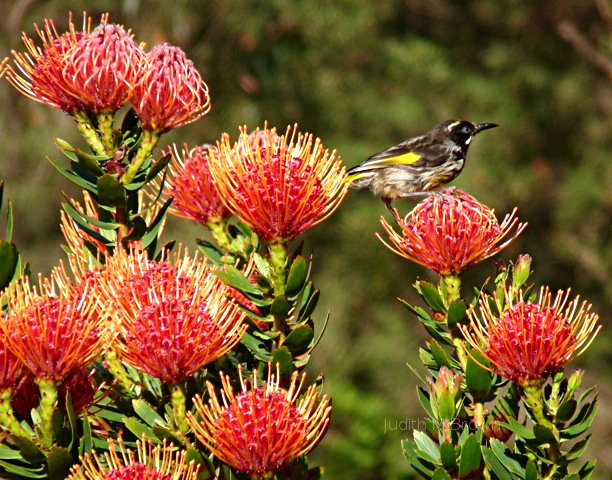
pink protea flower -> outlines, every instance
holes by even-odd
[[[82,110],[83,106],[78,97],[74,96],[75,91],[70,78],[65,78],[64,71],[70,68],[67,61],[68,53],[81,40],[90,35],[92,19],[83,12],[83,25],[81,31],[77,31],[70,15],[68,32],[59,34],[52,19],[45,19],[45,25],[42,29],[35,25],[36,30],[43,43],[42,48],[35,45],[34,41],[24,33],[22,37],[27,52],[21,53],[12,51],[16,68],[5,63],[4,67],[0,69],[0,77],[6,74],[7,80],[21,93],[32,100],[72,113]],[[108,14],[104,14],[101,19],[101,24],[107,24]]]
[[[147,55],[143,62],[139,77],[132,94],[131,102],[142,123],[142,128],[146,131],[164,132],[187,124],[194,121],[210,111],[210,100],[208,88],[193,64],[180,48],[167,44],[155,46]]]
[[[80,103],[89,110],[95,113],[108,112],[114,112],[127,102],[131,90],[139,75],[144,53],[127,32],[119,26],[114,24],[101,24],[92,33],[80,39],[76,45],[69,51],[66,57],[66,65],[63,74],[67,82],[72,85],[74,97],[78,98]]]
[[[199,146],[189,150],[186,144],[179,155],[175,146],[172,152],[174,158],[168,168],[169,176],[164,191],[166,196],[173,199],[172,207],[170,213],[183,218],[193,219],[205,225],[229,216],[229,212],[219,197],[209,169],[209,163],[217,162],[218,154],[216,147],[207,145]]]
[[[186,417],[197,438],[218,458],[233,468],[253,478],[266,478],[299,456],[308,453],[318,442],[325,432],[328,424],[331,410],[328,397],[323,395],[320,399],[314,384],[300,397],[306,375],[299,377],[297,372],[293,372],[288,391],[279,386],[279,372],[272,373],[269,366],[267,381],[258,387],[254,373],[250,379],[250,387],[240,374],[241,393],[235,394],[228,376],[221,374],[223,388],[220,401],[212,384],[208,382],[209,402],[206,406],[198,394],[193,400],[200,421],[189,411]]]
[[[219,154],[218,161],[209,163],[210,171],[220,196],[230,211],[251,227],[267,243],[285,243],[307,229],[323,221],[333,213],[346,195],[349,184],[345,181],[346,175],[341,160],[332,152],[325,150],[319,139],[314,140],[312,134],[302,134],[288,127],[284,135],[278,136],[275,128],[269,130],[266,125],[262,131],[258,129],[249,136],[246,127],[241,128],[240,138],[235,146],[231,146],[229,137],[226,133],[218,144]]]
[[[143,435],[142,439],[137,441],[137,452],[125,448],[121,437],[117,440],[118,450],[112,437],[108,439],[108,450],[106,450],[102,461],[95,450],[81,458],[81,464],[73,466],[68,480],[196,480],[199,468],[194,461],[187,463],[187,450],[178,450],[164,440],[163,444],[155,445]]]
[[[403,219],[397,220],[402,233],[398,232],[381,216],[381,224],[389,237],[389,244],[377,233],[379,240],[393,252],[403,257],[427,267],[443,276],[458,274],[469,267],[498,253],[520,234],[527,223],[517,223],[516,208],[499,223],[493,210],[477,201],[473,196],[455,188],[442,189],[444,197],[432,195],[420,203]],[[516,225],[515,233],[511,232]]]
[[[461,333],[474,349],[490,362],[488,369],[521,385],[531,382],[544,382],[547,377],[584,352],[588,347],[601,327],[597,325],[598,315],[590,312],[591,306],[585,302],[579,303],[579,296],[569,302],[569,291],[559,291],[553,300],[548,288],[542,288],[537,302],[530,302],[523,298],[522,291],[514,301],[511,288],[506,288],[504,298],[484,296],[479,299],[479,313],[474,308],[469,311],[470,325],[460,325]]]
[[[134,368],[171,384],[184,380],[205,365],[228,352],[240,339],[245,330],[244,315],[236,303],[228,297],[229,290],[212,272],[205,262],[196,257],[174,255],[174,263],[164,259],[158,262],[149,260],[145,252],[133,251],[129,253],[119,249],[114,256],[109,258],[102,274],[98,279],[97,295],[109,321],[116,327],[118,334],[114,347],[121,359]]]
[[[65,289],[57,295],[49,293],[39,293],[38,288],[31,287],[27,278],[8,287],[5,292],[8,309],[1,319],[0,325],[7,347],[31,373],[37,379],[43,379],[59,384],[66,380],[74,371],[81,370],[100,357],[112,334],[104,326],[95,306],[94,299],[89,288],[85,288],[80,294],[75,294],[73,290]],[[41,281],[41,290],[46,290],[49,285],[56,282],[52,281]]]

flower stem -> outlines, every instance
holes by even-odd
[[[10,433],[10,434],[18,436],[27,436],[26,433],[17,420],[14,415],[14,412],[11,405],[11,399],[13,395],[13,390],[10,388],[0,390],[0,425]]]
[[[112,157],[115,153],[115,143],[114,134],[112,129],[114,117],[114,112],[106,112],[104,113],[100,113],[97,115],[98,123],[98,130],[102,136],[101,141],[107,154]]]
[[[81,111],[75,112],[72,115],[76,122],[78,128],[86,142],[97,155],[112,157],[106,150],[104,145],[100,139],[86,111]]]
[[[131,183],[136,175],[139,169],[151,153],[158,142],[161,134],[157,131],[148,131],[144,130],[143,135],[142,142],[135,156],[132,160],[127,170],[122,177],[122,182],[125,186]]]
[[[40,400],[39,407],[40,423],[38,426],[41,442],[44,447],[49,448],[53,446],[53,430],[52,428],[54,411],[57,405],[58,395],[57,385],[55,381],[38,377],[35,381],[36,381],[40,391]]]
[[[272,271],[272,280],[274,288],[274,294],[277,296],[284,295],[286,286],[286,280],[287,274],[286,270],[287,256],[286,244],[282,243],[269,244],[270,261],[273,268]]]
[[[441,278],[446,288],[447,294],[447,303],[449,306],[452,302],[460,299],[460,292],[461,280],[458,275],[446,275]]]
[[[221,249],[227,252],[231,252],[232,250],[230,239],[225,229],[227,222],[227,218],[222,218],[218,219],[212,218],[206,225],[209,229],[213,237]]]
[[[108,370],[123,388],[128,392],[132,392],[134,385],[132,381],[129,378],[128,374],[120,360],[117,357],[116,353],[112,350],[106,352],[105,357],[105,365]]]
[[[172,387],[171,399],[174,421],[177,428],[183,435],[190,430],[185,418],[186,408],[186,399],[184,390],[182,386],[178,384],[174,384]]]

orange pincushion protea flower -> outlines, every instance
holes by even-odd
[[[41,281],[40,291],[31,286],[27,278],[8,287],[5,291],[5,297],[8,307],[7,313],[1,316],[0,325],[7,347],[32,374],[36,378],[61,383],[75,371],[81,370],[101,356],[112,335],[105,326],[96,309],[90,286],[86,285],[77,293],[76,287],[63,287],[56,296],[50,289],[60,282],[54,279]]]
[[[164,191],[166,196],[173,199],[170,213],[183,218],[193,219],[205,225],[229,216],[229,212],[219,197],[209,169],[209,163],[217,162],[218,154],[216,147],[207,145],[199,146],[189,150],[186,144],[179,155],[175,146],[172,152],[173,159],[168,169],[169,175]]]
[[[272,373],[269,366],[267,381],[258,387],[254,373],[250,379],[250,389],[240,372],[241,393],[235,394],[229,377],[221,373],[223,388],[220,401],[212,384],[208,381],[209,404],[205,406],[199,394],[193,399],[200,421],[191,412],[187,413],[188,422],[198,439],[218,458],[233,468],[254,478],[261,478],[280,469],[296,458],[309,452],[318,442],[325,432],[328,424],[331,410],[328,397],[324,395],[320,398],[315,385],[310,386],[298,401],[305,379],[305,374],[298,380],[298,372],[293,373],[288,391],[279,386],[279,372]]]
[[[398,234],[388,222],[381,216],[381,224],[389,236],[390,244],[384,241],[378,233],[377,236],[381,242],[396,254],[427,267],[443,276],[458,274],[469,267],[498,253],[520,234],[525,227],[526,223],[517,224],[516,209],[506,216],[500,225],[493,210],[479,202],[475,198],[456,188],[442,189],[444,197],[432,195],[420,203],[403,219],[397,220],[402,232]],[[516,226],[515,232],[510,236],[512,229]]]
[[[14,389],[22,377],[24,370],[24,366],[17,358],[7,347],[4,332],[0,330],[0,391],[7,389]],[[0,316],[0,322],[4,319]]]
[[[469,311],[470,325],[460,325],[461,332],[472,347],[491,363],[490,370],[521,385],[527,382],[543,382],[547,377],[584,352],[588,347],[601,327],[597,325],[598,315],[590,312],[591,306],[585,302],[579,303],[579,296],[569,303],[569,291],[559,291],[553,301],[552,296],[547,288],[542,288],[537,302],[528,302],[523,298],[522,291],[514,301],[511,289],[507,288],[503,298],[493,297],[494,303],[487,294],[480,297],[478,314],[474,309]],[[491,303],[495,304],[498,313],[494,311]]]
[[[0,68],[0,77],[6,74],[7,79],[16,89],[27,97],[38,102],[72,113],[84,109],[80,101],[71,79],[64,76],[66,70],[71,70],[68,61],[68,52],[81,40],[90,35],[92,19],[84,13],[82,31],[77,31],[70,15],[68,32],[59,34],[52,19],[45,19],[45,25],[42,30],[35,24],[37,32],[43,43],[42,48],[36,46],[33,40],[24,33],[22,38],[27,50],[25,53],[12,52],[17,70],[6,63],[4,68]],[[108,14],[103,14],[101,20],[101,24],[107,24]]]
[[[240,339],[245,330],[244,315],[236,303],[228,296],[229,290],[212,272],[205,262],[196,257],[174,255],[174,263],[164,259],[158,262],[148,259],[146,252],[133,251],[128,253],[120,248],[107,262],[105,269],[98,278],[98,297],[101,303],[101,309],[119,331],[114,347],[121,358],[134,368],[171,384],[185,379],[208,363],[217,359],[231,349]]]
[[[142,123],[142,128],[146,131],[162,132],[185,125],[196,120],[210,111],[210,98],[208,88],[193,64],[180,48],[167,44],[162,44],[153,48],[144,59],[138,80],[135,85],[132,94],[131,103]]]
[[[73,94],[83,106],[95,113],[116,111],[127,101],[133,85],[139,76],[141,64],[144,57],[144,53],[127,32],[117,25],[113,24],[102,24],[94,29],[92,33],[80,39],[76,45],[69,51],[66,60],[66,67],[63,74],[73,87]]]
[[[137,453],[125,448],[121,436],[118,440],[119,453],[115,447],[115,443],[112,438],[108,439],[109,448],[104,454],[103,462],[95,450],[81,458],[81,465],[73,466],[68,480],[196,480],[199,468],[193,461],[187,463],[187,450],[177,450],[165,440],[162,444],[155,445],[143,436],[137,443]]]
[[[219,160],[208,165],[222,200],[233,213],[246,223],[261,237],[269,243],[282,243],[290,240],[300,233],[324,220],[332,214],[342,201],[348,190],[344,168],[340,159],[324,148],[319,139],[314,140],[312,134],[302,134],[289,127],[284,135],[278,136],[275,128],[258,130],[249,135],[243,126],[238,143],[232,148],[228,134],[224,134],[218,145]]]

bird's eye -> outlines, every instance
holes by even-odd
[[[472,132],[469,126],[465,125],[467,126],[463,126],[461,130],[461,133],[467,135],[471,135]]]

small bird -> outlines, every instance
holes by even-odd
[[[380,196],[390,211],[396,216],[391,204],[395,199],[426,195],[431,191],[451,181],[458,176],[464,167],[467,151],[474,136],[481,131],[499,126],[493,123],[474,124],[464,120],[446,120],[425,134],[410,139],[373,155],[363,162],[347,171],[348,179],[354,189],[368,188],[376,195]]]

